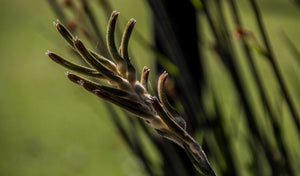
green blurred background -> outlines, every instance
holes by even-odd
[[[87,176],[102,175],[143,175],[138,163],[117,133],[109,118],[108,112],[103,108],[101,100],[79,87],[69,82],[64,75],[66,70],[56,65],[44,54],[48,49],[67,55],[65,43],[56,31],[52,23],[57,19],[45,0],[36,1],[32,0],[21,1],[17,0],[0,0],[0,57],[1,61],[0,70],[0,175],[6,176],[65,175],[83,175]],[[265,0],[261,3],[267,28],[273,44],[277,58],[281,58],[279,62],[287,75],[299,75],[299,67],[286,47],[282,46],[282,40],[281,32],[284,31],[298,46],[300,39],[300,9],[282,0]],[[151,41],[151,21],[150,12],[145,2],[137,0],[113,0],[112,2],[114,9],[119,10],[124,20],[119,23],[122,29],[127,20],[133,17],[137,20],[137,28],[147,40]],[[135,57],[143,59],[136,60],[138,68],[149,64],[154,55],[142,48],[133,40],[131,48],[135,48],[134,53]],[[300,97],[299,88],[299,76],[287,78],[296,97]],[[102,17],[101,26],[106,24],[107,19]],[[244,17],[247,18],[248,9],[243,9]],[[246,27],[251,27],[253,22],[249,21]],[[222,76],[217,71],[214,76]]]
[[[0,69],[0,175],[12,176],[57,175],[140,175],[139,168],[122,140],[118,135],[99,99],[81,88],[68,81],[64,74],[67,71],[53,62],[44,54],[48,49],[68,56],[68,51],[65,42],[56,31],[52,23],[56,18],[46,0],[37,1],[33,0],[20,1],[16,0],[0,0],[0,57],[2,63]],[[122,18],[128,20],[133,17],[139,21],[137,25],[140,30],[148,31],[145,25],[149,24],[149,15],[145,6],[140,1],[127,1],[117,0],[112,3],[122,14]],[[107,19],[103,18],[101,24],[106,25]],[[143,56],[146,60],[150,57]],[[100,9],[98,3],[96,9]],[[130,9],[134,6],[139,8]]]

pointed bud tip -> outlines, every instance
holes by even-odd
[[[50,55],[51,52],[48,50],[44,53],[47,55]]]
[[[57,27],[60,23],[60,22],[57,18],[57,20],[53,22],[53,25]]]
[[[69,80],[77,84],[82,86],[85,82],[83,79],[76,75],[68,72],[65,73],[65,74],[68,78]]]
[[[160,75],[159,80],[165,81],[168,75],[169,74],[165,71]]]
[[[112,13],[112,17],[118,16],[120,13],[121,12],[117,12],[115,9]]]
[[[130,21],[135,24],[136,22],[137,21],[133,18],[131,18]]]

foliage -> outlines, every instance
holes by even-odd
[[[155,45],[149,44],[141,38],[140,43],[157,54],[158,73],[163,66],[168,70],[168,63],[177,69],[170,82],[166,82],[166,72],[162,74],[158,82],[158,94],[160,101],[156,98],[149,95],[146,84],[148,77],[149,70],[144,68],[141,81],[136,83],[136,72],[130,61],[127,50],[128,40],[135,21],[130,19],[123,35],[120,50],[116,49],[114,41],[114,32],[117,13],[113,11],[107,30],[108,53],[105,49],[96,20],[90,7],[89,1],[81,0],[78,8],[73,8],[77,5],[71,0],[64,2],[67,7],[73,9],[77,14],[81,8],[95,33],[83,28],[79,30],[92,41],[96,37],[100,45],[99,52],[103,57],[86,48],[78,38],[74,38],[60,23],[55,24],[58,30],[71,46],[92,68],[83,67],[73,63],[52,52],[47,53],[54,61],[66,67],[79,73],[98,78],[106,79],[118,88],[107,87],[87,80],[73,74],[67,74],[69,79],[102,98],[120,106],[147,121],[160,135],[170,138],[182,147],[186,149],[187,153],[175,144],[167,142],[158,137],[154,132],[141,121],[124,112],[127,117],[127,122],[137,124],[129,127],[123,124],[110,105],[106,105],[112,115],[112,119],[120,133],[132,151],[142,162],[148,175],[213,175],[202,149],[194,150],[193,147],[199,145],[191,136],[203,134],[202,146],[212,164],[213,170],[219,175],[296,175],[300,171],[296,164],[300,162],[299,153],[295,152],[299,146],[300,118],[296,108],[299,98],[293,96],[275,55],[256,0],[248,0],[247,5],[253,14],[253,18],[257,26],[257,33],[245,28],[236,1],[230,0],[225,2],[217,0],[209,1],[171,1],[149,0],[148,3],[153,13]],[[229,77],[223,84],[230,84],[233,90],[231,93],[237,106],[235,111],[240,113],[226,114],[225,105],[219,90],[223,88],[220,80],[209,75],[219,68],[223,68],[222,72]],[[143,139],[136,132],[139,128],[143,132],[157,152],[162,164],[155,163],[143,148]],[[71,30],[76,29],[63,13],[64,9],[54,0],[49,1],[59,17]],[[266,79],[261,73],[261,67],[257,64],[263,62],[267,65],[272,73],[275,86],[271,87],[265,84]],[[167,96],[171,97],[172,103],[184,115],[177,120],[178,114],[167,100]],[[245,81],[244,71],[241,67],[241,61],[249,72],[248,76],[254,81]],[[108,1],[100,0],[102,7],[108,11],[112,10]],[[293,128],[286,128],[281,121],[285,118],[292,122]],[[153,121],[158,114],[160,120],[159,124],[164,124],[164,128],[157,127]],[[274,102],[275,90],[270,96],[269,89],[278,88],[278,99]],[[298,53],[294,45],[288,40],[288,46],[294,53]],[[252,156],[249,161],[239,162],[243,156]],[[286,140],[287,133],[293,133],[292,140]],[[256,89],[254,98],[249,90],[249,87]],[[234,40],[232,36],[233,30],[239,41]],[[282,106],[286,106],[288,114],[284,114]],[[108,58],[113,58],[116,63],[112,63]],[[192,168],[193,163],[199,170]],[[253,97],[258,103],[253,103]],[[260,58],[259,63],[256,58]],[[138,98],[134,99],[135,94]],[[184,123],[180,125],[179,121]]]

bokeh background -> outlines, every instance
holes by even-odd
[[[22,1],[14,0],[0,0],[0,35],[2,39],[0,43],[1,58],[0,113],[0,175],[17,175],[21,176],[38,175],[133,175],[139,175],[134,157],[129,153],[125,144],[117,134],[102,104],[101,100],[68,81],[64,74],[66,70],[52,62],[44,53],[48,50],[55,51],[68,56],[66,44],[54,27],[53,22],[57,19],[46,0],[39,1],[31,0]],[[138,29],[148,32],[149,18],[148,9],[141,1],[120,1],[113,2],[115,8],[122,12],[122,18],[128,20],[133,17],[138,20]],[[101,24],[106,25],[108,19],[102,18]],[[149,56],[144,55],[143,59],[149,60]]]
[[[110,119],[109,115],[101,100],[68,81],[64,74],[66,70],[53,63],[44,53],[48,50],[55,51],[70,57],[66,51],[66,44],[56,31],[52,23],[57,19],[46,0],[28,0],[24,1],[16,0],[0,0],[0,7],[0,144],[0,175],[6,176],[65,175],[79,176],[110,175],[114,176],[131,175],[144,175],[138,161],[127,147],[123,140],[118,134]],[[276,56],[279,60],[281,66],[295,100],[299,114],[300,96],[300,77],[299,64],[283,43],[282,32],[288,35],[299,49],[300,35],[300,8],[290,1],[280,0],[260,0],[260,4]],[[133,17],[137,20],[136,28],[148,42],[152,43],[152,22],[150,10],[146,2],[138,0],[112,0],[113,9],[120,11],[122,20],[118,23],[123,29],[127,20]],[[133,40],[129,47],[133,48],[135,63],[140,70],[145,64],[151,67],[154,60],[154,54],[139,45],[137,41]],[[107,20],[103,15],[96,0],[91,0],[104,32]],[[242,7],[242,11],[245,22],[251,15],[248,9]],[[222,71],[211,74],[219,79],[222,84]],[[224,90],[230,92],[231,86],[224,83]],[[254,22],[250,20],[246,25],[250,29]],[[285,125],[289,129],[291,121],[287,121]],[[232,102],[229,92],[227,99]],[[292,131],[291,136],[299,135]],[[295,146],[299,145],[299,141],[295,141]],[[272,78],[266,71],[266,76]]]

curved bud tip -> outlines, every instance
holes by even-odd
[[[53,52],[48,51],[44,54],[48,55],[48,58],[49,56],[51,60],[57,63],[61,64],[61,63],[63,59],[62,57],[57,54]]]
[[[136,20],[133,18],[132,18],[128,21],[134,24],[136,23]]]
[[[60,22],[58,18],[57,20],[52,23],[55,25],[53,26],[58,27],[59,24],[60,26]]]
[[[120,13],[121,12],[113,11],[110,17],[110,20],[116,19],[119,15]]]
[[[81,52],[85,52],[85,50],[87,50],[84,45],[82,41],[81,41],[77,36],[73,38],[73,43],[78,51],[81,53]]]
[[[75,83],[77,79],[78,81],[78,77],[75,75],[71,73],[67,72],[65,74],[73,83],[75,80]]]
[[[57,54],[53,52],[51,52],[48,50],[45,54],[49,56],[50,58],[51,59],[55,62],[60,63],[62,59],[61,56],[60,56]]]
[[[72,82],[82,86],[84,83],[85,82],[84,79],[74,74],[70,73],[67,72],[66,75],[71,82],[72,80]]]
[[[143,69],[143,72],[150,72],[150,70],[146,65]]]
[[[119,11],[118,13],[115,9],[112,13],[112,16],[117,16],[121,13]]]
[[[56,26],[57,30],[61,30],[62,27],[60,23],[55,23],[55,28]]]
[[[83,43],[77,36],[73,38],[73,43],[78,50],[78,46],[80,48],[83,44]]]
[[[51,58],[50,59],[57,63],[60,63],[62,59],[61,58],[60,56],[53,52],[50,52],[49,50],[44,54],[49,55],[47,56]]]
[[[169,74],[165,71],[160,75],[159,80],[160,80],[164,82],[166,79],[168,75]]]

